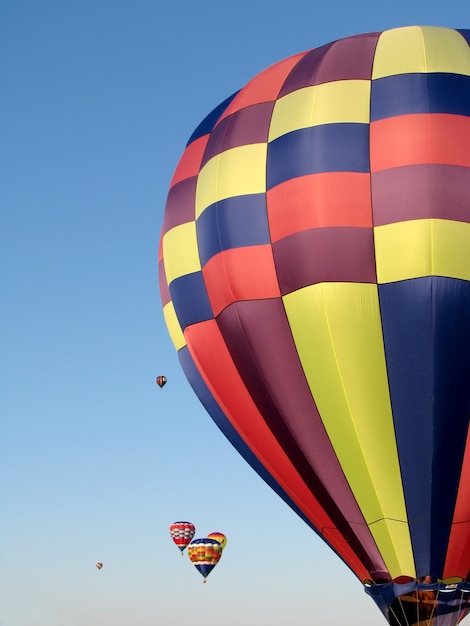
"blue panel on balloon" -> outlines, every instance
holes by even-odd
[[[400,465],[417,571],[419,576],[443,569],[466,441],[470,408],[470,389],[468,384],[470,365],[470,282],[442,277],[426,277],[378,286],[379,292],[387,368]]]
[[[415,73],[389,76],[372,81],[371,100],[371,121],[402,115],[436,113],[462,115],[470,116],[470,76],[447,73]]]
[[[265,194],[255,194],[253,195],[237,196],[225,199],[210,206],[203,212],[196,222],[198,245],[202,267],[210,258],[221,251],[239,247],[259,245],[270,243],[269,231],[267,218]]]
[[[178,320],[182,329],[185,329],[189,325],[210,319],[214,317],[201,272],[192,273],[184,275],[172,281],[169,287],[170,293]]]
[[[200,137],[210,133],[218,120],[222,114],[238,92],[236,92],[226,99],[208,114],[195,130],[186,144],[188,145]]]
[[[348,171],[355,172],[369,172],[369,125],[358,123],[339,123],[310,127],[294,131],[282,136],[268,144],[267,181],[267,188],[269,189],[287,180],[315,173]]]
[[[464,37],[469,45],[470,47],[470,30],[468,29],[457,29],[460,34]]]

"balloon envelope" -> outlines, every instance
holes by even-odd
[[[265,481],[322,537],[363,583],[389,621],[404,622],[392,608],[394,600],[430,575],[433,581],[446,581],[433,606],[433,619],[445,610],[449,626],[458,622],[469,608],[465,584],[470,568],[470,311],[470,30],[415,26],[346,38],[283,60],[264,71],[211,112],[192,135],[173,176],[167,201],[159,255],[160,287],[166,323],[188,380],[219,428]],[[452,600],[447,584],[458,584],[459,601]]]
[[[96,567],[100,570],[102,569],[103,565],[101,562],[97,562],[96,565]]]
[[[157,377],[156,380],[157,385],[161,388],[167,383],[167,378],[164,376],[161,375]]]
[[[219,561],[222,555],[222,547],[220,543],[214,539],[210,538],[200,538],[192,541],[188,546],[188,555],[191,561],[199,572],[205,579]]]
[[[207,535],[208,538],[214,539],[220,543],[222,547],[222,549],[224,549],[227,543],[227,539],[225,535],[223,533],[217,532],[212,532]]]
[[[182,554],[184,550],[193,538],[195,533],[195,526],[191,522],[183,521],[177,521],[170,525],[169,532],[170,530],[170,535],[173,541],[180,550]]]

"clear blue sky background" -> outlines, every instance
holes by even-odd
[[[470,27],[469,0],[399,0],[395,1],[305,0],[197,0],[2,0],[0,7],[0,163],[1,257],[0,626],[312,626],[370,626],[386,622],[353,575],[308,527],[261,481],[225,440],[200,405],[181,372],[163,320],[157,282],[157,249],[166,196],[172,173],[192,131],[211,109],[267,66],[287,56],[348,35],[412,24]],[[170,522],[186,518],[196,524],[198,537],[220,530],[229,538],[223,557],[205,585],[186,555],[182,558],[167,534]],[[170,380],[162,391],[153,382],[159,373]],[[94,566],[98,560],[105,564],[100,573]]]

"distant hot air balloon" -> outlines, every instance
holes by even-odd
[[[98,569],[99,570],[101,570],[103,566],[103,563],[99,562],[98,563],[97,561],[96,566]]]
[[[222,549],[224,549],[227,543],[227,539],[225,535],[223,533],[217,532],[213,532],[209,534],[206,537],[217,540],[221,545]]]
[[[182,555],[184,550],[193,538],[195,533],[195,527],[192,523],[185,521],[178,521],[170,525],[170,535],[174,542],[180,550]]]
[[[204,538],[194,539],[188,546],[188,556],[196,568],[204,578],[204,584],[208,575],[219,561],[222,555],[222,547],[220,543],[214,539],[206,537]]]
[[[167,383],[167,379],[165,376],[161,375],[157,377],[156,380],[157,385],[161,388]]]
[[[435,625],[455,626],[469,611],[470,602],[470,30],[414,26],[345,38],[290,57],[265,70],[209,114],[192,135],[173,176],[167,200],[159,256],[160,287],[166,323],[188,380],[217,425],[253,468],[328,544],[363,583],[390,623],[400,626],[410,623],[405,608],[411,605],[415,622],[433,618]]]

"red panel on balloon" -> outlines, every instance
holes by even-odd
[[[405,115],[372,122],[370,126],[370,163],[371,171],[375,172],[399,166],[427,163],[434,163],[456,165],[470,167],[470,117],[441,114],[419,114],[415,115]]]
[[[466,580],[470,575],[469,567],[470,559],[470,431],[467,440],[456,503],[452,528],[449,540],[447,555],[444,570],[443,577],[459,576]]]
[[[353,226],[372,227],[372,219],[370,177],[369,173],[345,172],[327,172],[300,177],[289,180],[267,191],[268,214],[271,239],[274,242],[298,231],[331,226]]]
[[[202,158],[209,136],[210,135],[204,135],[188,145],[179,162],[174,173],[170,186],[172,187],[178,182],[186,178],[197,175],[199,171]]]
[[[280,293],[275,270],[271,246],[267,245],[238,248],[224,251],[212,257],[202,270],[204,279],[211,304],[215,316],[228,305],[238,300],[247,300],[255,298],[272,298],[279,297]]]
[[[275,101],[284,82],[290,71],[306,53],[305,52],[293,56],[279,62],[268,68],[249,82],[240,93],[239,92],[221,116],[219,122],[229,115],[245,107],[262,102],[268,102]]]

